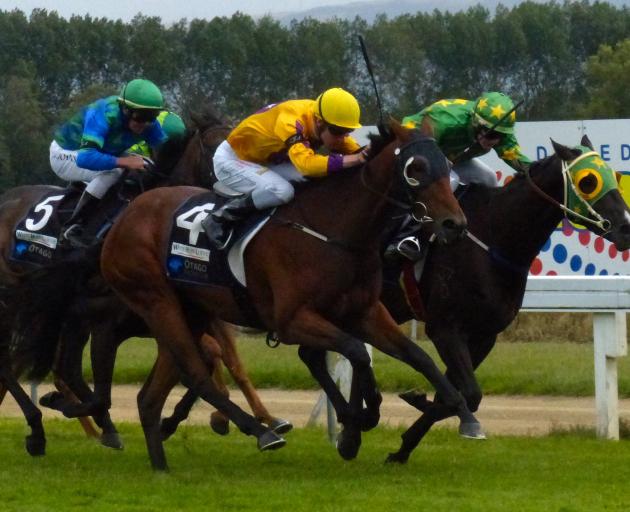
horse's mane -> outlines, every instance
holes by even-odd
[[[157,154],[155,162],[155,169],[156,173],[168,176],[182,156],[192,137],[198,132],[203,132],[211,128],[216,127],[227,126],[228,124],[222,115],[211,105],[207,105],[201,112],[190,112],[188,115],[192,122],[193,127],[188,127],[184,136],[166,141],[160,148]]]

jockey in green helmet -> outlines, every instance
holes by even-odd
[[[157,146],[166,140],[166,134],[155,118],[165,108],[161,90],[151,81],[144,79],[134,79],[123,86],[119,94],[100,99],[83,108],[67,122],[57,129],[50,147],[50,161],[53,172],[63,180],[89,182],[72,215],[64,226],[60,239],[74,246],[84,246],[88,244],[82,234],[84,221],[96,208],[107,191],[120,177],[124,169],[144,170],[144,160],[139,155],[127,155],[128,148],[139,142],[146,142],[150,148]]]

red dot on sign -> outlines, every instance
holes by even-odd
[[[590,237],[590,232],[586,231],[581,231],[579,234],[579,240],[581,244],[585,246],[589,244],[591,236]]]
[[[622,257],[623,261],[628,261],[629,258],[630,260],[630,250],[626,250],[622,252]]]
[[[543,266],[541,261],[538,257],[536,258],[535,258],[531,265],[530,269],[530,273],[534,275],[538,275],[542,272]]]
[[[498,182],[500,182],[502,177],[502,172],[497,170],[496,172],[495,170]]]
[[[609,254],[610,258],[614,258],[617,256],[618,252],[616,248],[612,243],[609,248]]]
[[[594,245],[595,251],[598,253],[602,253],[604,250],[605,246],[604,239],[601,237],[597,237],[595,240]]]
[[[558,275],[556,271],[552,270],[548,271],[546,275],[551,276],[553,276]]]
[[[574,230],[573,226],[567,221],[563,219],[563,224],[562,228],[563,234],[567,236],[571,236]]]

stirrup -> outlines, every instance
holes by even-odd
[[[59,241],[61,246],[76,248],[86,248],[90,246],[90,243],[86,242],[83,236],[83,232],[84,228],[80,223],[75,223],[65,229],[60,237]]]
[[[218,243],[214,243],[219,241],[215,240],[212,240],[213,243],[217,249],[217,250],[222,251],[226,249],[226,248],[229,244],[232,238],[234,230],[233,228],[230,228],[229,233],[225,241],[226,242]]]
[[[397,252],[406,258],[414,262],[418,261],[421,257],[421,249],[420,244],[416,236],[409,236],[399,241],[396,247]]]

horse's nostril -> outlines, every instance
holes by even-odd
[[[442,222],[443,227],[447,230],[452,231],[462,232],[465,228],[464,224],[458,223],[452,219],[447,219]]]

